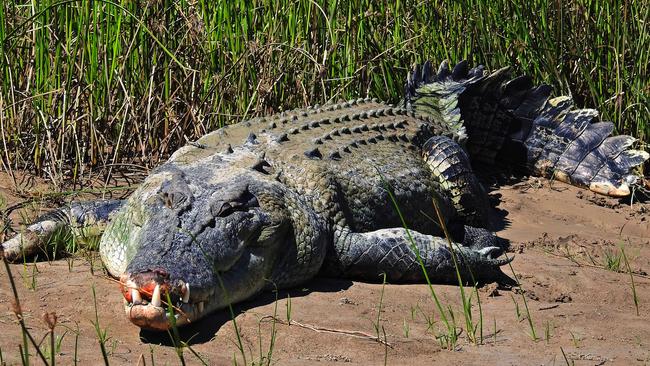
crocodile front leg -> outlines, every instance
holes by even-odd
[[[424,274],[418,259],[418,253],[431,282],[439,283],[457,283],[457,275],[447,239],[412,231],[407,232],[405,228],[389,228],[365,233],[342,232],[335,244],[337,259],[328,263],[324,274],[336,274],[340,276],[376,281],[382,273],[386,273],[387,279],[392,282],[412,282],[424,280]],[[496,246],[490,246],[477,249],[454,243],[453,248],[457,256],[460,272],[464,282],[472,282],[472,275],[477,282],[507,281],[508,277],[500,270],[500,266],[508,263],[512,259],[496,259],[504,249]]]
[[[22,230],[15,236],[1,245],[4,256],[10,261],[16,261],[26,256],[33,255],[48,245],[55,234],[59,234],[63,237],[71,233],[76,239],[82,241],[100,237],[112,215],[123,205],[123,200],[99,200],[97,201],[75,202],[45,214],[36,219],[34,223]]]

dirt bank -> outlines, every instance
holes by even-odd
[[[650,364],[650,279],[646,272],[650,270],[650,204],[628,206],[561,183],[551,184],[547,180],[529,179],[515,184],[503,186],[492,193],[499,201],[493,217],[500,228],[498,234],[512,241],[513,267],[521,281],[523,289],[506,291],[489,286],[479,290],[483,322],[483,345],[470,344],[464,329],[453,350],[445,349],[436,337],[446,332],[426,285],[386,285],[382,292],[382,285],[329,279],[315,279],[302,288],[278,294],[279,300],[269,293],[235,308],[237,324],[248,363],[267,355],[273,331],[272,314],[277,315],[272,360],[277,365],[332,364],[382,364],[386,358],[388,364],[509,364],[562,365],[573,360],[576,365],[627,364]],[[75,350],[80,364],[102,363],[102,357],[94,327],[95,313],[92,289],[95,288],[98,325],[107,335],[106,347],[110,364],[136,364],[142,356],[150,366],[152,356],[158,364],[177,364],[178,358],[166,337],[141,331],[129,323],[123,313],[122,298],[115,283],[104,276],[99,260],[77,259],[11,266],[18,288],[25,319],[38,342],[48,330],[41,316],[45,312],[56,312],[58,319],[56,334],[63,337],[57,357],[58,364],[72,364]],[[240,363],[243,359],[237,347],[237,335],[229,315],[224,312],[207,318],[198,325],[184,329],[181,335],[208,364],[232,364],[235,357]],[[0,277],[0,347],[4,360],[10,364],[20,363],[18,347],[21,342],[20,329],[11,310],[12,298],[5,273],[2,269]],[[442,305],[453,309],[458,327],[465,329],[458,286],[434,286]],[[630,275],[620,253],[621,247],[625,250],[632,272],[638,300],[637,316]],[[19,201],[6,184],[0,191],[8,206]],[[525,298],[538,340],[534,342],[526,315]],[[381,338],[387,340],[388,346],[373,340],[378,319]],[[189,364],[200,364],[198,358],[186,349],[184,354]],[[472,297],[475,323],[479,315],[476,298]],[[292,326],[286,325],[289,302]]]

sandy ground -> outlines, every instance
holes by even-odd
[[[264,361],[273,337],[272,364],[285,365],[327,364],[400,365],[438,364],[561,365],[650,364],[650,278],[645,271],[650,271],[650,204],[628,205],[562,184],[532,178],[500,187],[491,193],[495,201],[494,220],[500,235],[511,240],[514,270],[521,282],[523,291],[484,287],[478,291],[482,310],[482,345],[469,342],[461,308],[459,288],[455,286],[433,286],[443,307],[452,309],[460,334],[458,342],[449,349],[439,341],[446,331],[426,284],[386,285],[382,292],[382,285],[331,279],[316,279],[295,290],[278,294],[268,293],[234,308],[247,363]],[[104,275],[98,259],[76,258],[24,265],[12,265],[26,322],[38,342],[48,331],[41,314],[54,311],[59,318],[55,333],[61,340],[57,355],[57,364],[73,364],[74,356],[83,365],[103,363],[94,324],[96,309],[98,326],[107,336],[106,347],[110,364],[156,364],[179,364],[179,359],[167,336],[143,331],[129,323],[123,312],[122,298],[115,283]],[[238,348],[235,326],[226,311],[211,316],[180,333],[196,355],[186,348],[183,353],[188,364],[201,364],[197,354],[208,364],[218,365],[244,361]],[[15,320],[6,271],[0,271],[0,350],[6,364],[19,364],[20,329]],[[621,246],[627,255],[638,300],[638,316],[633,295],[631,277],[622,259],[618,271],[605,269],[606,258],[619,259]],[[6,206],[21,201],[5,183],[0,190]],[[537,340],[533,340],[525,309],[527,303]],[[474,322],[479,322],[479,309],[472,295]],[[377,321],[385,344],[375,341]],[[96,308],[93,301],[93,287],[96,293]],[[31,347],[32,361],[36,361],[35,352]],[[289,312],[292,325],[286,325]]]

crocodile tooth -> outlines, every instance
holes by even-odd
[[[156,307],[160,307],[162,305],[161,298],[160,290],[160,286],[158,283],[154,288],[152,296],[151,304]]]
[[[186,283],[184,287],[185,292],[183,293],[182,300],[183,303],[187,303],[189,302],[190,294],[190,284],[188,283]]]
[[[202,301],[196,304],[198,312],[199,313],[203,313],[204,309],[204,302]]]
[[[138,304],[142,302],[142,298],[139,291],[136,289],[132,289],[131,291],[132,303],[134,304]]]

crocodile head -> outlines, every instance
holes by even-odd
[[[282,186],[265,176],[248,170],[210,170],[197,166],[192,169],[182,169],[168,164],[152,174],[134,194],[112,221],[102,238],[101,249],[102,258],[112,275],[119,276],[127,315],[134,324],[146,329],[165,330],[174,325],[182,325],[194,321],[211,312],[247,298],[264,288],[271,273],[277,246],[286,240],[286,235],[290,232],[282,211]]]

